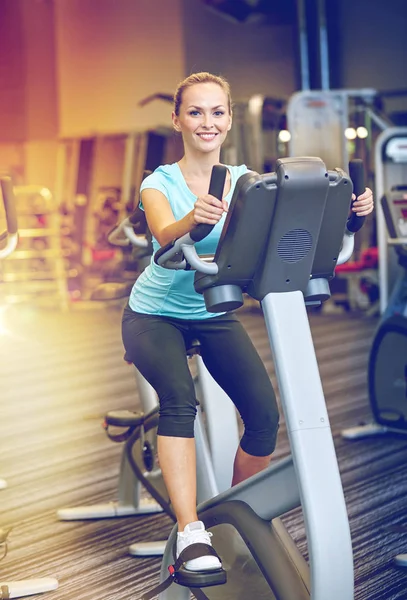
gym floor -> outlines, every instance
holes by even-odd
[[[120,309],[94,309],[64,313],[16,307],[0,314],[1,447],[0,476],[7,480],[8,488],[0,492],[1,502],[0,523],[3,528],[12,527],[8,554],[1,564],[1,580],[14,580],[32,577],[58,577],[59,589],[42,596],[51,600],[137,599],[141,592],[158,581],[159,559],[134,559],[127,554],[127,547],[136,541],[161,539],[171,531],[171,520],[164,516],[134,517],[100,521],[58,522],[55,511],[60,507],[106,502],[114,499],[122,445],[110,443],[100,424],[105,411],[121,408],[137,409],[137,396],[132,368],[124,364],[120,332]],[[407,550],[407,439],[392,437],[346,442],[340,438],[340,430],[369,419],[366,385],[366,366],[368,353],[376,322],[372,320],[346,316],[311,315],[311,324],[347,501],[354,547],[356,586],[355,600],[407,600],[407,571],[392,566],[393,555]],[[275,383],[270,351],[261,314],[255,310],[244,310],[240,314]],[[285,522],[302,551],[307,554],[301,511],[297,510],[286,516]],[[289,450],[283,421],[280,431],[276,458],[286,455]]]

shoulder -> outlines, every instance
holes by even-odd
[[[154,172],[147,176],[142,182],[140,189],[141,192],[145,189],[157,189],[161,191],[166,188],[172,183],[178,179],[178,173],[179,169],[177,163],[172,163],[174,164],[169,164],[160,166],[154,170]]]
[[[249,172],[249,170],[247,166],[243,164],[235,166],[225,165],[231,173],[232,177],[236,180],[237,179],[242,175],[248,172]]]
[[[233,189],[240,177],[245,174],[249,172],[249,170],[247,166],[243,164],[243,165],[234,166],[226,165],[225,165],[228,169],[231,175],[231,183],[232,189]]]

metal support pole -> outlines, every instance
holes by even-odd
[[[325,0],[318,0],[317,11],[318,9],[318,21],[319,43],[320,74],[321,84],[321,89],[326,90],[330,89],[329,60],[328,37],[326,19],[326,11]]]
[[[304,90],[309,90],[310,88],[309,64],[308,53],[307,26],[304,0],[297,0],[297,11],[298,33],[300,67],[301,89]]]

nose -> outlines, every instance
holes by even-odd
[[[213,124],[212,120],[212,116],[213,115],[205,113],[207,114],[204,114],[202,126],[207,129],[209,129],[211,128]]]

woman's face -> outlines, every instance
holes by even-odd
[[[212,82],[196,84],[187,88],[183,92],[179,115],[172,114],[174,128],[182,133],[184,145],[205,152],[210,152],[218,149],[223,143],[232,124],[232,118],[229,112],[227,95],[220,85]]]

